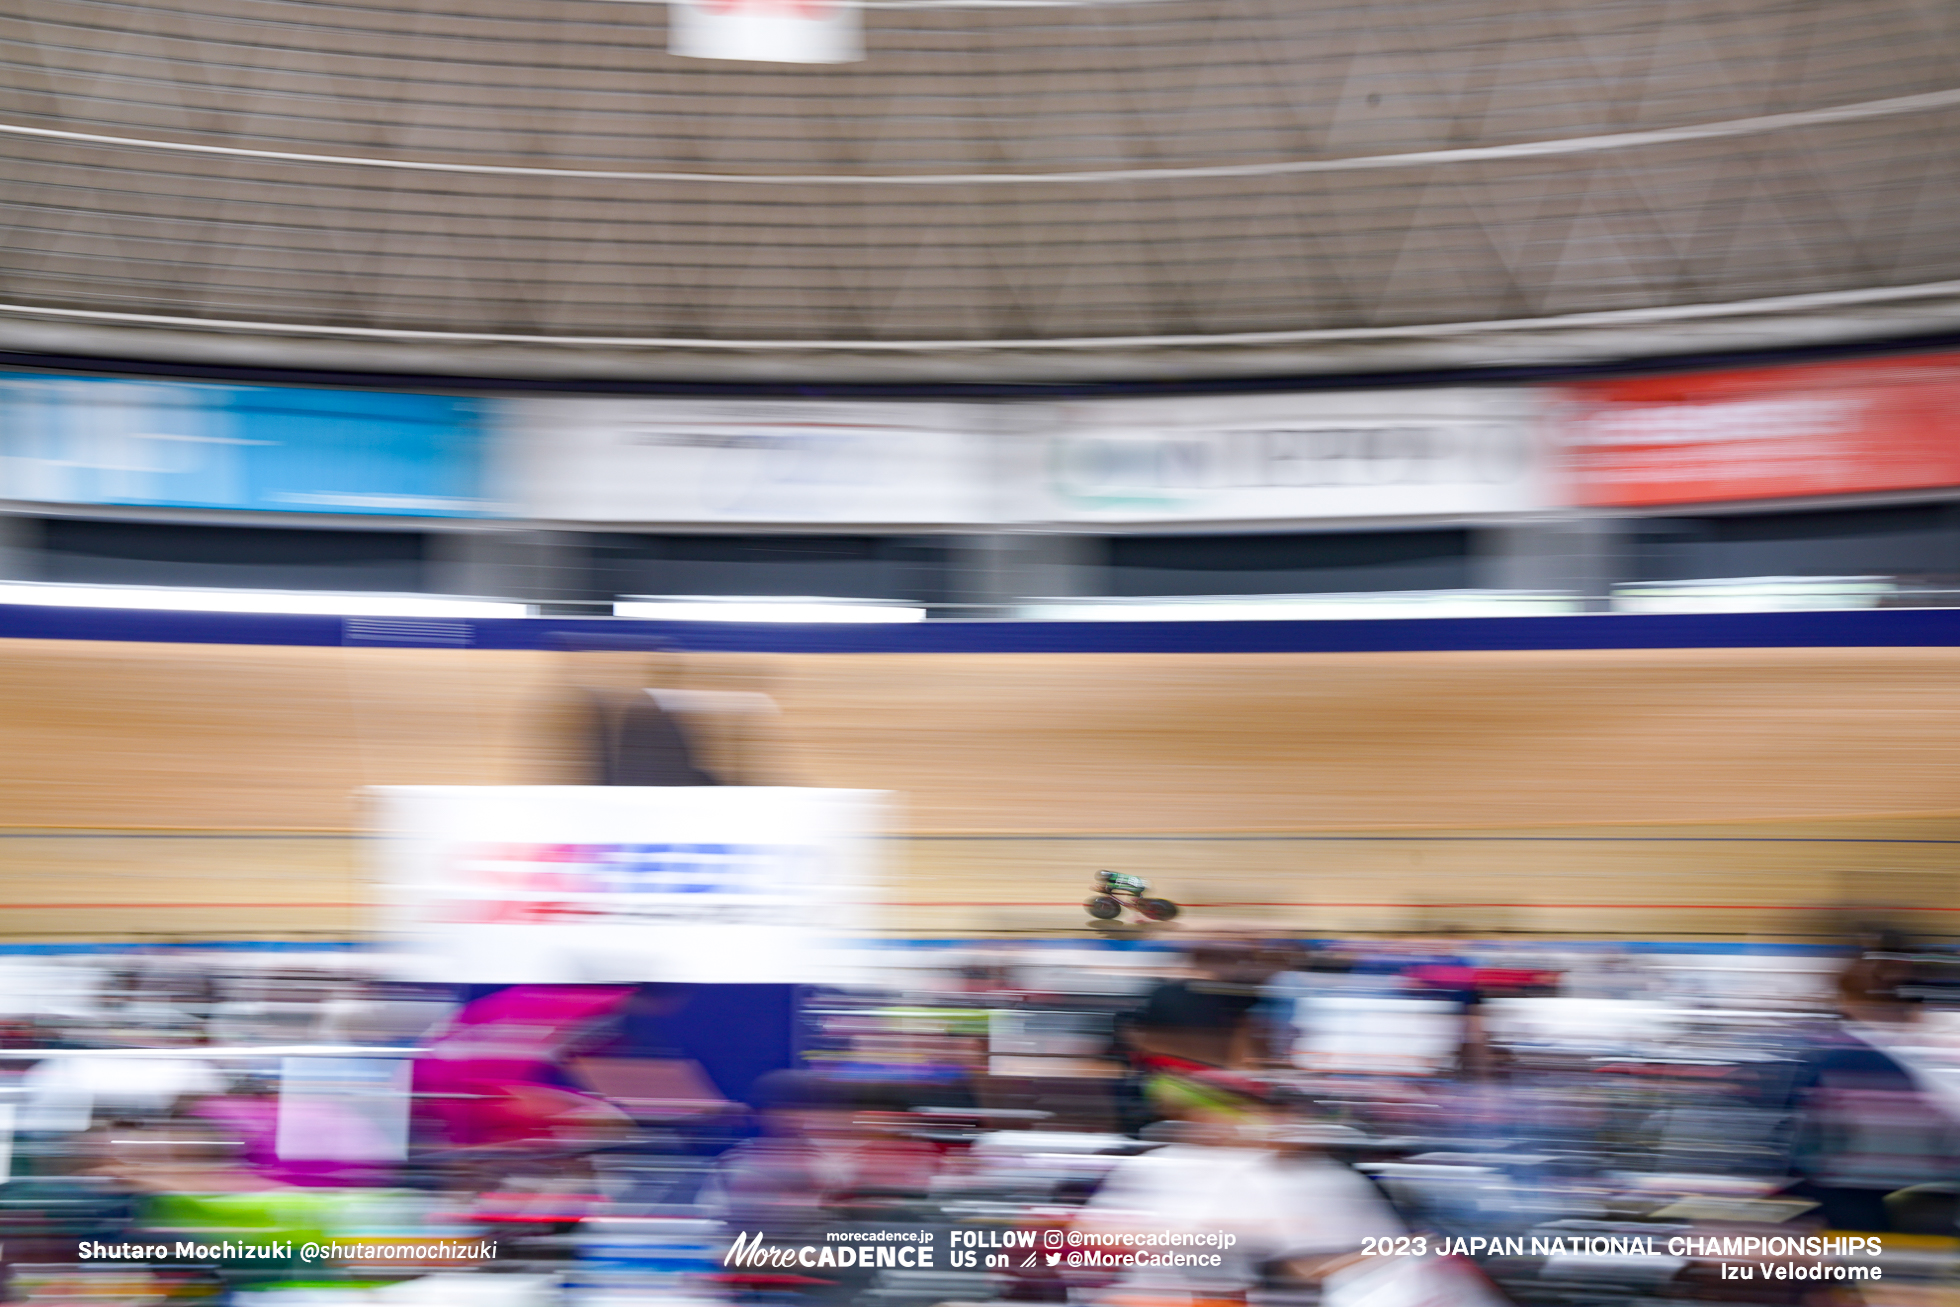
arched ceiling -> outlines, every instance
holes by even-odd
[[[864,8],[866,59],[842,66],[741,64],[670,57],[664,5],[603,0],[19,0],[1,20],[0,347],[557,375],[1117,376],[1556,360],[1960,327],[1960,7],[1931,0],[1565,0],[1529,8],[1504,0],[1107,0],[1097,3],[884,0]]]

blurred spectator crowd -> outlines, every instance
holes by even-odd
[[[1008,942],[867,951],[866,984],[787,993],[788,1043],[726,1019],[718,1037],[749,1060],[704,1060],[668,1018],[695,998],[689,986],[445,986],[391,982],[359,957],[134,952],[9,960],[0,1049],[0,1118],[11,1125],[10,1175],[0,1189],[0,1247],[10,1301],[279,1304],[878,1304],[1065,1302],[1130,1307],[1242,1304],[1415,1307],[1425,1304],[1960,1303],[1960,954],[1874,930],[1846,950],[1703,949],[1426,938],[1289,941],[1239,937],[1085,946]],[[1870,1252],[1771,1256],[1774,1240],[1876,1233]]]

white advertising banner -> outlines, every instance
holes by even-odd
[[[377,876],[387,925],[429,978],[458,983],[817,983],[840,978],[840,945],[866,927],[886,797],[881,792],[779,787],[375,787]]]
[[[553,399],[514,400],[506,409],[506,488],[525,515],[548,520],[675,523],[950,524],[988,521],[995,515],[983,410],[953,405]]]
[[[856,4],[848,0],[669,0],[670,54],[685,57],[763,62],[818,63],[852,62],[863,59],[860,18]]]
[[[1046,436],[1031,517],[1060,522],[1291,521],[1519,512],[1550,507],[1552,490],[1533,393],[1523,389],[1455,389],[1305,393],[1080,402],[1056,406]]]

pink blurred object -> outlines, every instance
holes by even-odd
[[[469,1003],[443,1027],[416,1064],[414,1086],[418,1101],[440,1126],[447,1142],[461,1146],[530,1145],[562,1141],[623,1117],[602,1099],[564,1087],[559,1061],[634,992],[631,986],[524,985],[511,987]]]
[[[370,1164],[329,1159],[282,1159],[277,1150],[279,1104],[276,1098],[231,1095],[206,1098],[193,1109],[196,1116],[230,1127],[241,1141],[239,1160],[258,1177],[279,1184],[304,1187],[369,1186],[388,1183],[386,1169]]]

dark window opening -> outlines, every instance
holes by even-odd
[[[951,597],[951,553],[947,542],[931,537],[821,536],[596,535],[588,537],[594,597],[669,595],[787,597],[803,596],[946,603]]]
[[[1882,576],[1934,584],[1960,582],[1960,505],[1936,504],[1880,508],[1652,519],[1638,523],[1633,532],[1633,560],[1637,580],[1657,581],[1784,576]]]
[[[187,587],[419,592],[426,588],[426,538],[422,533],[314,530],[54,519],[41,523],[40,571],[42,580],[78,584],[126,584]]]
[[[1112,537],[1108,543],[1109,593],[1120,596],[1352,593],[1465,589],[1472,585],[1471,533],[1465,528],[1415,531],[1268,535],[1164,536]]]

